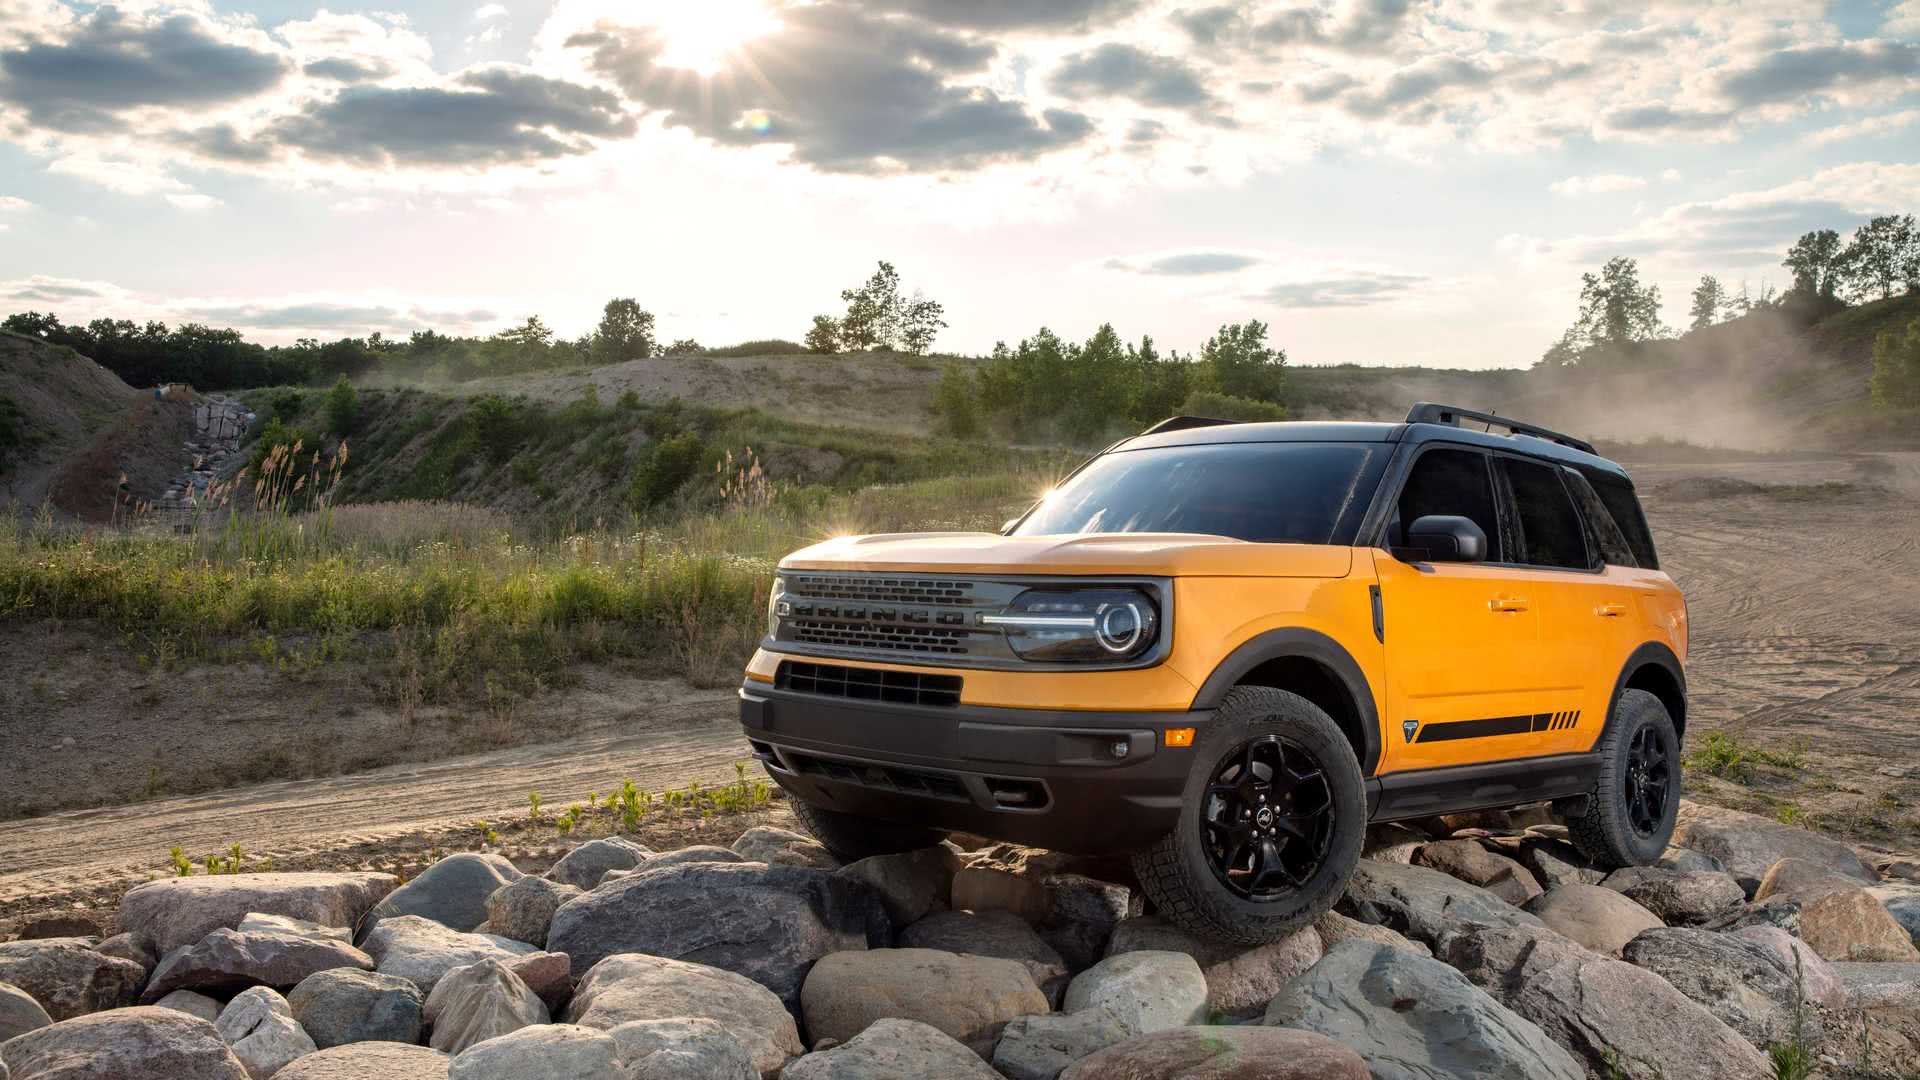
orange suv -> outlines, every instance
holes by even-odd
[[[1179,416],[1114,445],[1079,468],[1000,533],[907,534],[838,538],[788,555],[772,585],[768,629],[740,690],[742,723],[757,759],[789,794],[797,818],[844,859],[929,845],[951,830],[1079,854],[1128,854],[1158,913],[1195,932],[1236,943],[1275,940],[1319,916],[1341,895],[1369,823],[1549,801],[1582,851],[1602,867],[1649,863],[1662,853],[1675,823],[1685,718],[1686,605],[1659,561],[1627,473],[1582,440],[1491,414],[1421,403],[1400,423],[1238,423]]]

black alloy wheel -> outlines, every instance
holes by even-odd
[[[1629,823],[1635,832],[1643,836],[1653,835],[1665,818],[1671,779],[1671,762],[1659,730],[1650,725],[1637,729],[1630,742],[1623,778]]]
[[[1335,822],[1333,791],[1324,766],[1305,745],[1271,733],[1242,742],[1219,760],[1207,788],[1199,820],[1202,846],[1214,875],[1235,895],[1258,904],[1282,900],[1307,885],[1326,860]]]

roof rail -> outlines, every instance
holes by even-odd
[[[1172,432],[1196,428],[1234,424],[1240,421],[1194,416],[1180,415],[1163,420],[1140,432],[1141,436]]]
[[[1457,426],[1462,419],[1504,428],[1513,434],[1530,436],[1543,439],[1587,453],[1598,456],[1595,447],[1589,442],[1560,432],[1489,413],[1466,409],[1455,406],[1418,402],[1411,408],[1405,419],[1405,423],[1429,423]]]

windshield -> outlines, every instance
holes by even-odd
[[[1256,542],[1323,544],[1351,542],[1386,457],[1383,444],[1276,442],[1161,447],[1111,453],[1097,459],[1055,489],[1013,532],[1013,536],[1087,533],[1166,532],[1209,534]]]

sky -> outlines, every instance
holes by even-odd
[[[1294,0],[1217,4],[1196,0],[399,0],[321,5],[299,0],[0,0],[0,310],[230,325],[263,342],[412,332],[491,333],[537,314],[566,337],[589,331],[609,297],[633,297],[658,316],[661,337],[713,344],[797,337],[883,259],[947,310],[938,350],[976,354],[1044,327],[1080,340],[1108,321],[1125,336],[1190,351],[1223,323],[1259,318],[1294,362],[1494,367],[1531,364],[1574,318],[1582,273],[1619,254],[1636,258],[1678,325],[1702,273],[1755,291],[1788,283],[1780,257],[1798,234],[1920,208],[1920,0],[1707,3],[1517,0]]]

